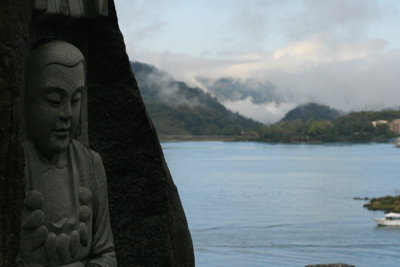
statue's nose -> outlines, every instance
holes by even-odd
[[[72,114],[71,105],[66,103],[62,105],[61,110],[59,115],[61,119],[67,120],[72,118]]]

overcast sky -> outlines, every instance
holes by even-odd
[[[210,78],[231,77],[271,82],[283,96],[288,96],[288,104],[256,106],[247,100],[235,103],[226,103],[229,107],[246,115],[255,117],[258,112],[262,118],[264,110],[271,116],[275,114],[275,120],[289,109],[298,104],[313,101],[346,111],[355,110],[376,110],[384,108],[400,106],[400,1],[396,0],[206,0],[199,1],[178,0],[115,0],[121,31],[123,32],[130,60],[151,64],[181,80],[196,86],[196,77],[206,77]]]

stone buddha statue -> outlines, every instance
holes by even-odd
[[[26,196],[22,213],[20,240],[20,251],[16,262],[21,266],[63,266],[67,267],[102,266],[112,267],[117,266],[109,215],[106,177],[101,157],[95,152],[87,148],[74,139],[80,120],[82,97],[85,87],[85,62],[82,53],[74,46],[65,41],[46,41],[30,52],[28,62],[24,105],[25,117],[26,139],[23,143],[25,155],[25,190]]]

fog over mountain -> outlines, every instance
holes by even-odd
[[[275,86],[271,83],[267,81],[261,82],[257,80],[251,79],[225,78],[216,79],[208,78],[199,78],[195,79],[201,84],[201,87],[213,95],[223,104],[229,109],[236,111],[243,115],[264,123],[272,123],[277,121],[283,117],[286,113],[296,105],[296,103],[292,102],[278,93]]]
[[[181,105],[186,105],[190,107],[201,105],[205,106],[205,103],[201,103],[197,95],[193,95],[189,98],[184,95],[180,90],[180,86],[184,86],[184,84],[175,80],[172,76],[162,71],[160,71],[156,68],[154,66],[138,62],[131,62],[131,67],[134,72],[136,80],[140,86],[139,88],[142,90],[142,96],[145,102],[149,102],[156,103],[161,102],[175,108]]]
[[[233,135],[237,136],[249,134],[260,127],[261,123],[255,121],[244,117],[237,113],[230,111],[224,106],[214,97],[200,89],[195,87],[189,87],[185,83],[177,81],[171,76],[150,65],[138,62],[131,62],[131,67],[134,73],[136,79],[147,110],[153,122],[157,132],[161,135]]]
[[[139,1],[117,0],[116,4],[129,55],[132,60],[151,64],[191,86],[200,88],[215,95],[228,108],[263,122],[278,122],[286,112],[300,104],[311,102],[327,105],[342,111],[379,110],[386,108],[395,108],[399,106],[400,66],[400,38],[397,25],[400,25],[400,1],[379,0],[344,0],[328,1],[314,0],[228,1]],[[230,84],[232,92],[226,93]]]
[[[240,60],[226,67],[220,62],[215,62],[211,60],[181,57],[177,55],[163,55],[163,61],[159,62],[159,68],[168,69],[170,74],[176,78],[214,93],[224,105],[230,109],[263,122],[274,122],[282,118],[286,112],[300,104],[311,102],[327,105],[346,112],[365,110],[380,110],[386,108],[395,108],[399,106],[400,66],[400,50],[392,51],[384,51],[385,43],[379,40],[357,41],[342,43],[336,43],[333,37],[325,36],[315,36],[306,41],[290,44],[285,48],[271,54],[261,53],[250,55],[242,54]],[[228,98],[215,90],[215,83],[222,78],[227,77],[243,85],[243,89],[249,80],[257,84],[264,84],[264,94],[261,98],[275,98],[271,101],[261,101],[257,97],[254,90],[249,90],[247,97],[243,99],[244,93],[239,97],[232,94],[239,91],[234,88],[227,88],[223,90],[234,90]],[[258,94],[263,91],[259,89]]]

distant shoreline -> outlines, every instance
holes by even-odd
[[[244,141],[257,141],[260,139],[257,137],[245,137],[214,135],[159,135],[159,140],[164,142],[167,141],[223,141],[227,142]]]
[[[332,142],[316,141],[310,141],[278,142],[274,142],[266,141],[260,137],[250,136],[234,136],[212,135],[158,135],[158,137],[161,142],[176,141],[213,141],[236,142],[257,142],[275,144],[313,144],[346,143],[393,143],[393,141],[374,140],[368,141],[336,141]]]

